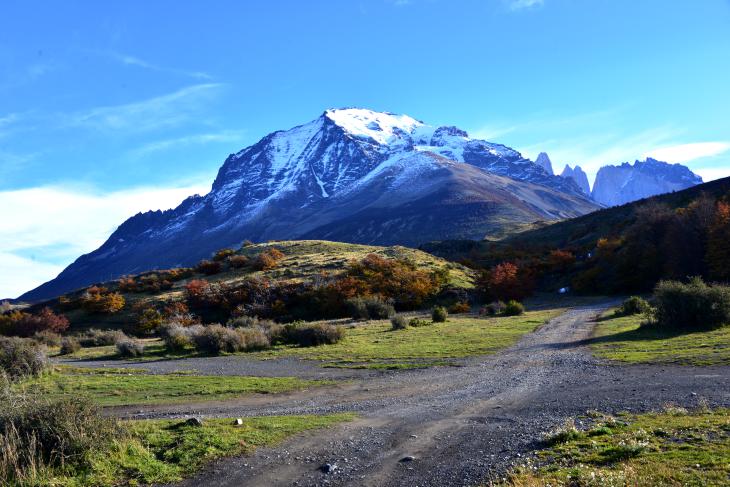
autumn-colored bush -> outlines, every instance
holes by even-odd
[[[402,259],[387,259],[374,254],[369,254],[360,261],[351,262],[346,275],[359,282],[364,295],[378,295],[384,298],[393,300],[397,309],[416,309],[423,306],[426,302],[436,296],[448,279],[448,271],[427,271],[419,269],[413,262]]]
[[[548,256],[548,260],[550,267],[554,270],[564,271],[571,267],[575,263],[576,259],[573,253],[569,251],[557,249],[558,250],[552,250]]]
[[[155,332],[163,323],[163,315],[156,309],[152,307],[146,307],[140,311],[137,321],[137,331],[141,334],[150,334]]]
[[[454,314],[467,313],[471,311],[471,306],[466,302],[457,302],[448,307],[448,312]]]
[[[270,248],[260,253],[253,259],[252,266],[254,269],[260,271],[269,270],[277,267],[282,259],[284,258],[284,254],[279,250],[275,248]]]
[[[516,264],[509,262],[505,262],[497,265],[483,275],[480,281],[486,295],[489,299],[500,300],[517,300],[522,299],[528,296],[532,293],[534,287],[534,283],[528,268],[520,268]]]
[[[125,304],[125,299],[119,292],[109,292],[105,287],[100,287],[92,286],[85,291],[80,300],[82,307],[90,313],[112,314],[121,310]]]
[[[224,249],[222,249],[217,251],[213,256],[213,261],[223,262],[224,261],[235,254],[235,250],[228,248]]]
[[[8,336],[13,336],[28,337],[40,332],[49,331],[56,333],[60,333],[69,329],[69,320],[63,315],[55,314],[48,306],[35,313],[29,313],[21,311],[14,311],[4,315],[0,315],[0,334]]]
[[[201,260],[196,267],[196,271],[203,274],[208,275],[212,275],[220,273],[222,271],[223,267],[222,263],[219,261]]]

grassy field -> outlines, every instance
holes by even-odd
[[[405,368],[447,364],[449,359],[494,353],[515,343],[522,335],[533,331],[548,320],[560,314],[563,310],[554,310],[526,312],[523,316],[491,318],[481,318],[470,315],[451,315],[447,322],[402,330],[392,331],[389,320],[375,321],[348,328],[342,341],[333,345],[304,348],[285,346],[251,354],[261,358],[294,357],[325,362],[325,366],[384,368]]]
[[[660,414],[624,415],[617,418],[604,417],[589,431],[579,431],[569,426],[547,440],[553,445],[540,451],[535,459],[520,467],[508,478],[507,484],[521,487],[536,486],[652,486],[663,485],[686,486],[727,485],[730,477],[730,410],[688,412],[679,408],[669,408]]]
[[[619,317],[607,315],[598,322],[592,344],[593,353],[600,358],[630,363],[668,363],[688,365],[730,365],[730,326],[715,330],[687,333],[664,331],[649,327],[640,328],[640,323],[644,319],[642,315]]]
[[[562,313],[564,308],[554,308],[527,312],[523,316],[510,317],[482,318],[469,314],[451,315],[447,322],[392,332],[389,320],[374,321],[347,325],[344,339],[337,344],[314,347],[277,346],[270,350],[242,354],[248,358],[265,359],[288,357],[322,361],[325,367],[370,368],[408,368],[450,364],[449,359],[494,353],[513,344],[523,335],[532,331],[550,319]],[[194,355],[193,351],[181,354],[168,355],[161,340],[148,338],[144,355],[136,360],[155,360],[166,357],[177,358]],[[117,359],[115,347],[109,346],[84,349],[68,357],[90,359]],[[424,314],[421,318],[430,318]]]
[[[109,452],[106,448],[92,457],[90,467],[85,471],[56,476],[42,480],[36,485],[71,486],[91,485],[98,486],[139,485],[174,482],[192,474],[206,464],[218,458],[252,453],[257,447],[273,445],[293,435],[309,430],[326,427],[355,418],[352,414],[335,414],[331,415],[279,416],[244,418],[241,426],[234,425],[231,419],[206,419],[202,427],[185,425],[182,420],[152,420],[123,422],[130,432],[125,438],[116,441]]]
[[[51,396],[72,395],[86,395],[97,404],[105,406],[164,404],[226,399],[249,394],[267,394],[284,392],[331,384],[330,381],[305,380],[289,377],[201,376],[186,374],[151,375],[137,369],[97,369],[60,367],[57,371],[23,383],[19,387],[32,392]]]

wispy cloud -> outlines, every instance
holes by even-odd
[[[527,9],[539,7],[544,4],[544,0],[504,0],[508,8],[513,11],[517,11]]]
[[[209,183],[163,187],[140,187],[105,193],[92,189],[71,189],[54,186],[47,186],[0,192],[0,208],[12,208],[13,211],[3,213],[3,230],[0,234],[0,298],[18,295],[54,277],[61,269],[81,254],[97,248],[121,222],[130,216],[140,211],[172,208],[191,194],[208,192]]]
[[[245,131],[225,131],[217,133],[196,134],[156,141],[144,145],[130,152],[133,157],[140,157],[174,148],[178,148],[196,145],[201,145],[213,143],[231,143],[240,142],[243,138]]]
[[[684,163],[698,159],[722,154],[730,150],[730,142],[704,142],[690,143],[654,148],[644,153],[643,158],[650,157],[663,161],[673,163]]]
[[[220,83],[206,83],[186,87],[172,93],[137,102],[120,105],[99,107],[69,116],[67,122],[68,126],[80,126],[102,130],[121,130],[144,131],[177,125],[190,119],[193,113],[200,108],[204,102],[209,100],[224,86]]]
[[[113,52],[105,52],[103,53],[123,64],[129,66],[133,66],[154,71],[180,75],[202,80],[213,80],[212,76],[202,71],[192,71],[161,66],[147,61],[135,56]]]

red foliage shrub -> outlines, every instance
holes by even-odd
[[[528,268],[520,268],[515,263],[505,262],[494,267],[482,277],[482,285],[488,298],[495,300],[520,300],[530,295],[534,286],[532,276]]]
[[[9,314],[0,316],[0,333],[4,335],[26,337],[47,331],[58,333],[65,331],[69,328],[69,322],[66,316],[55,314],[50,308],[46,307],[36,314],[14,311]]]

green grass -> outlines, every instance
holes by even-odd
[[[393,331],[389,320],[374,321],[347,326],[345,337],[337,344],[314,347],[277,346],[269,350],[242,354],[251,359],[268,359],[284,357],[296,357],[301,359],[322,361],[324,367],[383,369],[399,369],[420,368],[438,365],[451,365],[453,359],[494,353],[512,345],[522,336],[562,313],[564,308],[552,308],[526,312],[523,316],[509,317],[481,318],[466,314],[449,316],[448,322]],[[163,342],[158,339],[147,339],[144,356],[130,360],[139,361],[156,360],[162,358],[180,358],[198,355],[192,350],[176,355],[168,355],[165,351]],[[78,359],[116,359],[116,349],[111,346],[85,349],[67,357]],[[430,315],[421,317],[430,320]]]
[[[727,485],[730,474],[730,410],[724,409],[713,411],[704,410],[689,413],[679,408],[671,408],[663,413],[621,416],[618,421],[606,416],[589,431],[578,431],[567,428],[572,434],[557,435],[553,446],[538,452],[536,459],[517,468],[509,478],[507,484],[525,487],[550,485],[555,486],[577,485],[584,486],[646,486],[669,485],[684,486]]]
[[[310,387],[332,384],[332,381],[304,380],[292,377],[203,376],[184,374],[151,375],[137,370],[114,369],[60,368],[58,371],[23,383],[18,386],[28,391],[53,396],[79,394],[87,396],[96,403],[103,406],[142,405],[221,400],[251,394],[270,394],[304,389]]]
[[[656,363],[704,366],[711,365],[730,365],[730,326],[711,331],[687,332],[666,331],[651,327],[640,327],[643,316],[639,315],[614,317],[608,314],[597,323],[591,345],[594,354],[599,357],[611,360],[629,363]]]
[[[523,335],[533,331],[548,320],[560,314],[563,310],[552,310],[528,312],[521,316],[492,318],[480,318],[469,315],[451,315],[447,322],[402,330],[392,331],[389,320],[375,321],[347,328],[344,338],[337,344],[312,347],[279,346],[270,350],[249,354],[254,357],[267,358],[294,357],[325,362],[325,366],[336,366],[352,368],[409,368],[449,364],[446,360],[494,353],[512,345]]]
[[[354,415],[347,413],[329,415],[277,416],[244,418],[242,426],[235,426],[231,419],[206,419],[202,427],[189,426],[180,420],[148,420],[123,422],[129,433],[123,438],[113,443],[109,449],[100,446],[99,452],[92,457],[90,467],[82,472],[71,472],[64,475],[48,476],[37,485],[70,486],[90,486],[143,485],[178,481],[218,458],[252,453],[257,447],[274,445],[291,436],[306,431],[330,426],[353,419]]]

